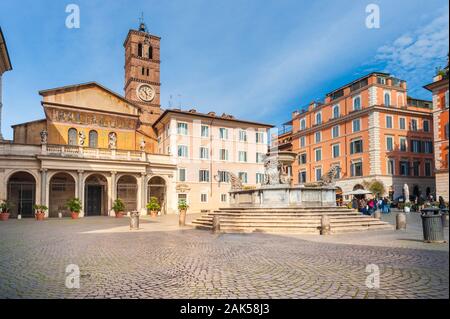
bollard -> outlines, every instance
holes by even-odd
[[[331,232],[331,227],[329,217],[326,215],[322,215],[321,221],[321,225],[320,234],[323,235],[329,235]]]
[[[402,230],[406,229],[406,214],[402,212],[403,213],[398,213],[396,216],[396,230]]]
[[[375,219],[381,219],[381,212],[380,211],[376,211],[373,216]]]
[[[213,233],[219,233],[220,231],[220,217],[216,215],[214,215],[213,218],[213,222],[212,229]]]
[[[131,211],[133,212],[129,213],[130,219],[130,230],[138,230],[139,228],[139,212],[137,211]]]
[[[22,219],[22,218],[21,214],[18,214],[17,218],[18,220]]]
[[[442,224],[444,228],[447,227],[449,227],[449,214],[447,211],[446,213],[442,213],[441,218]]]
[[[449,227],[449,209],[447,208],[442,208],[441,211],[442,216],[441,217],[443,227]]]

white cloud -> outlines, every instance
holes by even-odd
[[[418,28],[412,33],[402,35],[392,42],[381,47],[377,50],[377,54],[375,58],[375,62],[384,65],[384,71],[388,72],[399,78],[407,80],[410,95],[424,94],[422,86],[430,82],[436,67],[443,65],[446,61],[449,48],[448,42],[449,34],[449,14],[447,9],[443,10],[441,15],[435,18],[429,23]]]

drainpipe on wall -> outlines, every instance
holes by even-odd
[[[3,140],[2,131],[2,106],[3,108],[2,101],[2,74],[0,74],[0,140]]]
[[[213,171],[213,161],[213,147],[212,140],[213,142],[212,127],[215,120],[213,118],[210,123],[210,152],[209,156],[210,164],[210,197],[212,197],[213,187],[213,178],[214,180]]]

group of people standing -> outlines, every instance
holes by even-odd
[[[356,209],[360,212],[365,215],[372,215],[375,211],[379,210],[383,213],[390,213],[391,210],[390,203],[389,199],[385,197],[384,198],[374,199],[374,198],[367,200],[363,197],[354,197],[353,201],[352,202],[352,208]]]

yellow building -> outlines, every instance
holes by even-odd
[[[57,217],[58,213],[69,214],[64,206],[68,199],[75,197],[80,198],[83,204],[82,216],[105,215],[113,214],[112,207],[115,198],[121,198],[125,203],[127,211],[137,210],[146,215],[146,204],[151,196],[157,196],[162,206],[162,213],[174,213],[177,209],[176,200],[165,194],[172,194],[175,186],[173,179],[176,167],[169,155],[154,154],[152,147],[151,138],[139,130],[140,107],[95,82],[63,87],[41,91],[45,119],[13,126],[14,138],[12,142],[4,141],[0,144],[0,179],[2,183],[0,190],[0,199],[8,199],[14,203],[13,215],[33,216],[32,205],[37,203],[49,206],[49,217]]]

